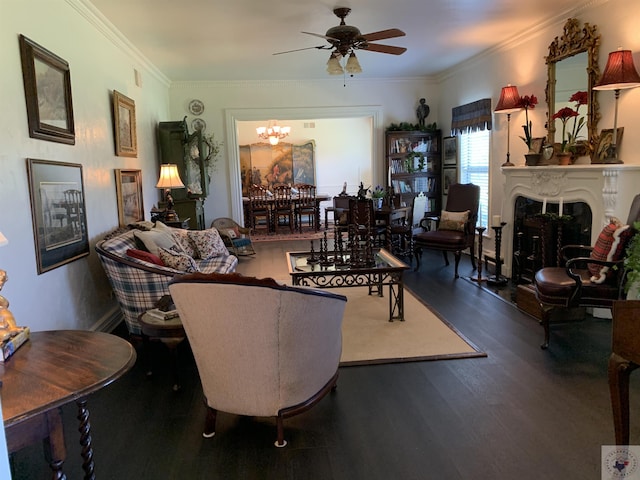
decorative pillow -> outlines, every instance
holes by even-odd
[[[438,229],[441,230],[445,230],[464,231],[464,227],[469,217],[470,211],[468,210],[461,212],[451,212],[444,210],[441,213],[441,217]]]
[[[159,257],[158,248],[173,249],[178,251],[182,251],[182,247],[178,244],[173,236],[169,231],[165,231],[162,229],[155,228],[148,231],[142,231],[134,230],[134,237],[142,241],[147,251]]]
[[[160,247],[159,250],[159,256],[165,266],[189,273],[197,272],[199,271],[196,263],[194,259],[185,253],[181,253]]]
[[[126,251],[127,256],[141,260],[161,266],[165,266],[161,259],[157,256],[149,252],[142,250],[134,249],[130,249]]]
[[[184,229],[166,227],[170,232],[176,241],[181,247],[184,252],[188,255],[193,258],[197,258],[197,251],[195,246],[191,240],[188,235],[188,230]]]
[[[241,235],[238,228],[237,227],[233,227],[233,228],[226,229],[226,234],[232,239],[236,239],[241,237]]]
[[[619,219],[612,217],[609,224],[605,226],[601,232],[591,253],[590,258],[603,261],[617,261],[623,258],[628,242],[631,237],[633,232],[629,225],[624,225]],[[590,280],[595,283],[600,284],[604,282],[610,273],[610,267],[596,264],[589,264],[588,269],[592,276]]]
[[[230,255],[225,245],[218,232],[215,228],[206,229],[206,230],[188,230],[188,236],[195,246],[197,252],[200,259],[206,259],[219,256]]]

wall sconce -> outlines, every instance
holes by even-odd
[[[256,130],[258,137],[263,139],[268,140],[271,145],[277,145],[279,141],[289,135],[291,128],[288,126],[282,126],[277,125],[277,120],[271,120],[267,127],[258,127]]]
[[[625,50],[620,49],[610,53],[608,59],[603,75],[599,82],[592,88],[595,90],[614,90],[615,94],[614,125],[611,145],[607,151],[607,156],[604,160],[604,163],[624,163],[618,158],[617,143],[617,127],[618,101],[621,89],[625,89],[634,88],[640,86],[640,78],[634,65],[632,53],[630,50]]]
[[[178,221],[178,216],[173,209],[174,205],[174,201],[171,193],[171,189],[178,188],[185,188],[185,186],[181,180],[179,174],[178,169],[176,164],[161,164],[160,176],[155,188],[165,189],[164,196],[164,200],[166,203],[166,207],[164,213],[164,219],[167,221]]]
[[[516,86],[508,85],[502,88],[499,101],[494,111],[496,113],[507,113],[507,147],[506,162],[502,164],[503,167],[508,166],[514,166],[514,164],[510,162],[510,119],[511,113],[521,110],[520,101],[520,96]]]

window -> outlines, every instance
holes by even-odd
[[[472,183],[481,187],[478,221],[477,225],[488,226],[489,188],[489,152],[490,130],[486,130],[468,131],[460,134],[460,179],[461,183]]]

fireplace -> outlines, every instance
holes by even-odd
[[[564,245],[589,245],[591,240],[592,218],[591,208],[584,202],[574,202],[563,204],[563,220],[554,217],[559,214],[559,204],[548,204],[522,196],[517,196],[515,200],[514,213],[513,257],[512,278],[518,283],[530,283],[536,271],[541,267],[561,265],[560,247]],[[548,215],[542,214],[543,208]]]
[[[541,212],[545,201],[548,213],[558,213],[560,201],[563,205],[563,213],[576,217],[577,209],[580,209],[581,222],[588,223],[587,206],[591,217],[589,229],[582,225],[578,227],[581,231],[576,233],[577,243],[593,245],[602,228],[611,216],[616,216],[625,222],[634,196],[639,193],[640,177],[640,165],[610,164],[577,165],[567,166],[540,166],[534,167],[518,166],[501,168],[505,178],[502,217],[506,224],[503,230],[502,242],[503,274],[510,277],[518,273],[514,266],[514,255],[517,251],[517,229],[522,223],[522,209]]]

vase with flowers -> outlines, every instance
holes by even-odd
[[[386,191],[381,185],[377,185],[374,189],[369,189],[369,194],[373,201],[375,207],[379,209],[382,208],[384,199],[386,195]]]
[[[529,166],[534,166],[538,164],[540,160],[541,152],[536,150],[534,146],[534,138],[532,134],[532,121],[529,120],[528,114],[529,110],[533,110],[538,103],[538,98],[534,95],[521,96],[518,101],[517,105],[525,110],[525,125],[523,125],[524,135],[520,137],[526,144],[528,148],[528,152],[524,155],[526,159],[525,164]]]
[[[585,123],[585,117],[580,115],[580,106],[587,104],[588,97],[586,91],[578,91],[570,97],[570,101],[575,102],[575,108],[568,107],[564,107],[559,110],[553,115],[553,119],[559,119],[562,123],[562,142],[560,146],[560,151],[558,155],[561,162],[566,156],[566,162],[570,163],[572,157],[577,151],[577,143],[579,139],[580,132]],[[571,130],[567,132],[567,122],[573,117],[573,124]]]

